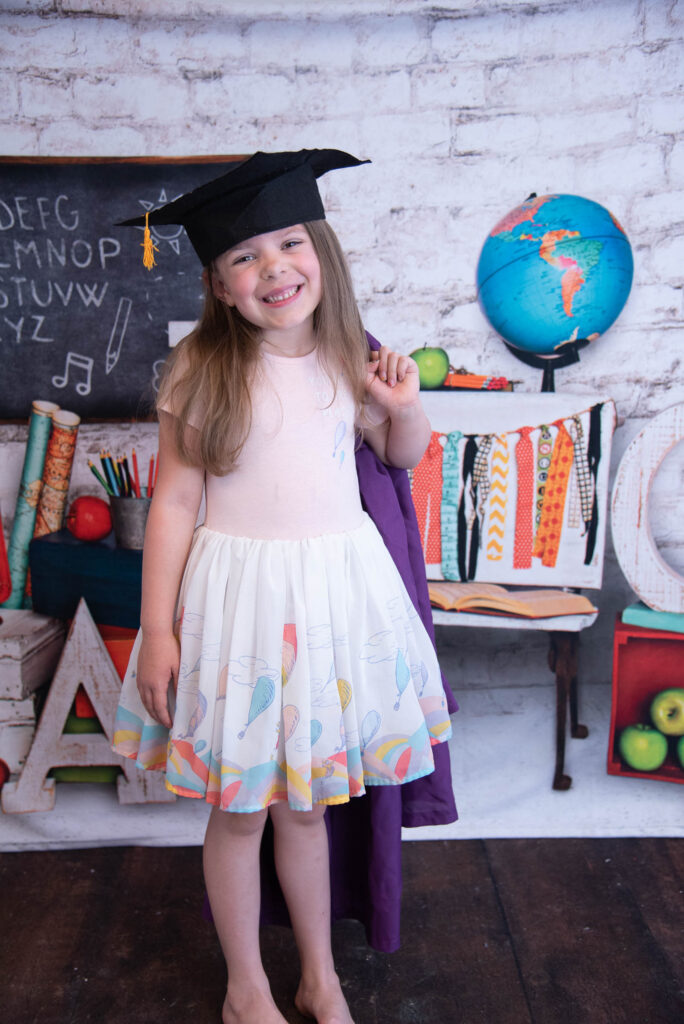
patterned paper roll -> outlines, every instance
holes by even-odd
[[[42,478],[43,484],[39,500],[33,536],[38,537],[62,529],[63,522],[80,418],[77,414],[59,408],[52,417],[52,429],[48,444]]]
[[[80,417],[76,414],[59,408],[52,416],[52,428],[48,444],[43,471],[41,488],[33,534],[34,538],[62,529]],[[25,582],[24,607],[31,607],[31,575],[29,569]]]
[[[15,510],[15,515],[8,550],[8,557],[12,582],[12,592],[3,607],[22,608],[28,564],[28,548],[33,535],[38,503],[42,486],[42,475],[52,422],[52,415],[59,408],[54,402],[33,401],[23,469]]]

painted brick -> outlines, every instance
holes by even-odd
[[[261,74],[245,72],[237,76],[226,77],[216,81],[199,80],[193,84],[193,96],[196,109],[206,117],[268,118],[285,114],[293,108],[295,93],[295,82],[283,74]]]
[[[668,97],[662,96],[655,98],[649,96],[643,97],[638,104],[637,127],[640,135],[647,136],[652,134],[673,135],[681,133],[684,129],[684,100],[681,94]]]
[[[440,113],[420,116],[409,116],[395,113],[381,118],[373,114],[364,118],[360,126],[360,135],[367,151],[382,152],[387,159],[404,157],[408,151],[424,158],[431,158],[447,156],[449,152],[450,128],[448,118]]]
[[[177,68],[183,73],[187,72],[209,76],[218,72],[225,67],[241,64],[243,70],[250,54],[242,23],[235,21],[228,22],[219,34],[211,23],[179,22],[168,21],[159,26],[154,25],[146,30],[140,40],[139,51],[141,62],[153,68],[165,69],[169,67]]]
[[[479,108],[484,106],[486,101],[484,71],[482,67],[474,64],[461,65],[459,61],[457,68],[451,65],[433,66],[424,66],[413,70],[411,77],[413,101],[412,105],[414,109],[457,108]]]
[[[246,32],[250,50],[252,67],[261,65],[291,69],[297,67],[318,67],[322,68],[341,67],[348,69],[354,60],[355,50],[355,35],[353,29],[344,23],[320,24],[306,19],[285,21],[269,20],[252,24]]]
[[[668,163],[669,169],[668,181],[676,188],[680,188],[684,187],[684,139],[675,143],[670,154]]]
[[[540,131],[538,118],[530,116],[512,115],[465,121],[456,126],[454,137],[454,151],[457,156],[462,153],[505,153],[514,155],[537,147]]]
[[[30,118],[43,117],[51,120],[72,114],[74,104],[73,77],[59,72],[47,72],[43,74],[23,74],[18,83],[19,95],[19,107],[23,115]]]
[[[74,109],[78,111],[90,111],[93,118],[131,119],[133,123],[146,120],[163,119],[171,111],[175,112],[183,109],[188,95],[187,85],[177,80],[159,77],[152,83],[150,79],[142,75],[117,75],[110,73],[105,77],[78,77],[73,84]]]
[[[82,156],[85,152],[90,156],[127,156],[131,154],[156,155],[161,152],[171,154],[171,150],[165,145],[156,146],[146,129],[129,126],[108,127],[100,124],[95,126],[85,124],[72,118],[59,121],[46,124],[40,131],[40,148],[43,153],[67,156]],[[3,130],[3,141],[6,134]]]
[[[429,52],[429,28],[425,20],[420,18],[389,14],[381,18],[366,18],[360,23],[354,53],[354,60],[370,67],[409,67],[425,62]]]
[[[135,44],[136,32],[124,21],[111,19],[104,25],[93,19],[82,19],[62,22],[30,16],[18,19],[12,30],[14,43],[27,67],[36,70],[82,71],[85,65],[91,69],[115,65],[124,66]]]
[[[387,113],[392,114],[398,109],[410,109],[410,97],[411,83],[408,71],[378,72],[371,76],[365,76],[361,82],[360,76],[329,74],[308,70],[296,74],[293,104],[297,109],[306,111],[310,116],[324,118],[332,114],[337,117],[354,116],[364,116],[370,109],[376,114]]]
[[[645,40],[649,42],[667,40],[677,36],[681,37],[684,32],[684,3],[680,0],[669,0],[665,3],[660,0],[648,0],[644,5],[643,17],[644,33]]]
[[[681,229],[684,225],[684,191],[670,191],[636,198],[632,205],[629,228],[647,236],[662,237],[663,233],[667,233],[677,225]]]

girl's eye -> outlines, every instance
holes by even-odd
[[[291,239],[284,242],[283,248],[292,248],[301,245],[301,239]]]
[[[254,258],[251,254],[244,254],[235,258],[233,265],[238,265],[236,264],[244,263]]]

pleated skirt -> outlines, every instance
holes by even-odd
[[[229,811],[253,812],[284,800],[295,810],[309,811],[314,804],[339,804],[364,793],[367,785],[398,785],[423,776],[434,770],[431,746],[449,739],[451,728],[435,650],[373,521],[365,514],[360,526],[349,531],[299,540],[265,540],[230,536],[201,526],[196,530],[180,589],[177,622],[181,664],[176,691],[170,690],[173,725],[170,731],[156,723],[144,709],[135,683],[140,634],[136,640],[125,677],[115,725],[114,749],[143,768],[165,770],[167,788],[183,796],[202,798]]]

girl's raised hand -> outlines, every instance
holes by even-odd
[[[153,719],[167,728],[171,728],[172,722],[169,699],[176,689],[180,659],[179,645],[173,634],[161,636],[143,637],[138,657],[136,681],[141,699],[147,711]]]
[[[372,398],[389,411],[415,404],[418,400],[420,387],[418,366],[411,357],[394,352],[388,346],[382,346],[379,351],[372,351],[367,367],[368,371],[367,375],[366,388]]]

